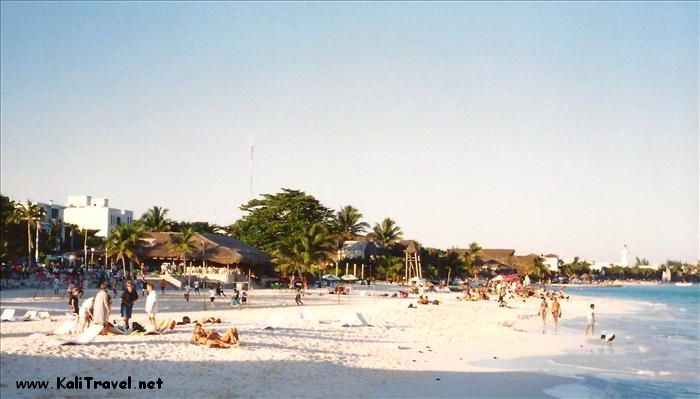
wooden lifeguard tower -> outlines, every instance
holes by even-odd
[[[406,249],[404,250],[405,254],[405,281],[408,282],[411,278],[416,277],[422,278],[422,271],[420,259],[419,251],[418,247],[414,241],[410,241]]]

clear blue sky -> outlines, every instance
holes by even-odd
[[[534,252],[615,260],[625,242],[634,254],[659,262],[670,258],[694,261],[698,258],[698,3],[340,3],[1,3],[1,193],[19,199],[65,202],[67,194],[107,196],[113,206],[131,209],[138,215],[154,204],[169,207],[172,218],[230,223],[241,215],[237,207],[248,199],[248,146],[253,135],[256,147],[254,192],[276,192],[281,186],[305,190],[333,208],[352,203],[373,223],[392,216],[410,239],[445,248],[477,241],[484,247],[514,248],[521,253]]]

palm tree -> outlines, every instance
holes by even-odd
[[[275,258],[274,262],[278,267],[278,271],[286,273],[298,273],[299,277],[304,273],[320,274],[335,248],[333,238],[329,233],[326,226],[319,224],[314,224],[306,231],[299,236],[294,245],[290,253],[275,252]]]
[[[541,280],[549,276],[550,272],[549,268],[545,265],[542,258],[538,256],[533,260],[532,265],[528,268],[528,273],[537,277]]]
[[[172,221],[166,218],[166,216],[169,210],[167,208],[156,206],[154,206],[146,212],[141,218],[141,220],[146,228],[152,231],[157,232],[166,231],[170,230],[172,225]]]
[[[173,236],[173,240],[172,244],[173,249],[181,254],[186,270],[187,268],[187,256],[196,250],[197,248],[195,241],[195,232],[190,228],[185,228],[182,232]],[[188,273],[188,286],[190,283],[191,277],[191,273]]]
[[[370,227],[368,223],[359,221],[364,217],[357,209],[352,206],[348,205],[339,210],[336,215],[336,223],[342,239],[345,240],[351,240],[362,233],[363,233]]]
[[[140,240],[144,234],[144,230],[142,226],[137,224],[122,224],[113,230],[109,237],[105,246],[107,256],[113,256],[118,260],[122,260],[125,282],[127,277],[126,268],[126,259],[138,261],[136,252],[141,245]]]
[[[32,245],[31,226],[33,222],[37,222],[37,238],[39,233],[38,226],[39,228],[39,222],[44,212],[38,205],[28,200],[26,203],[18,203],[14,204],[14,211],[11,217],[12,222],[16,223],[20,223],[25,220],[27,224],[28,250],[28,266],[31,266],[32,250]]]
[[[387,218],[382,221],[382,224],[376,223],[370,236],[375,239],[385,247],[389,247],[394,243],[402,238],[402,232],[399,226],[390,218]]]
[[[482,250],[478,243],[472,242],[462,256],[463,269],[466,274],[476,276],[478,269],[476,265],[479,259],[478,253]]]
[[[377,258],[377,272],[385,275],[385,279],[388,280],[391,275],[392,278],[396,278],[397,274],[401,273],[401,272],[404,267],[404,262],[402,258],[394,256],[381,256]]]

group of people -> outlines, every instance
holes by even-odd
[[[113,297],[108,294],[108,285],[103,281],[99,286],[99,292],[93,297],[87,298],[79,307],[79,301],[82,294],[78,287],[73,288],[69,300],[69,305],[70,309],[78,318],[78,330],[81,331],[91,324],[100,325],[105,326],[105,332],[110,328],[114,327],[109,321]],[[121,297],[120,315],[124,322],[125,331],[131,331],[130,320],[133,314],[133,307],[139,296],[131,281],[127,281]],[[151,324],[153,328],[157,328],[156,314],[158,310],[158,298],[155,290],[152,284],[146,282],[146,290],[148,294],[146,298],[145,311],[147,315],[149,324]]]

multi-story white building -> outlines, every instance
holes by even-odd
[[[109,200],[105,198],[94,198],[89,195],[81,195],[79,196],[69,196],[63,215],[65,223],[73,224],[83,229],[97,230],[96,236],[107,237],[114,227],[123,224],[132,224],[133,220],[133,212],[129,210],[122,210],[109,207]]]
[[[43,216],[39,223],[41,230],[51,233],[54,226],[53,223],[57,223],[63,220],[63,214],[64,206],[55,204],[51,200],[47,203],[39,202],[34,203],[40,208],[43,209]],[[64,239],[64,232],[63,230],[59,233],[61,239]],[[26,205],[26,201],[21,201],[22,204]]]

